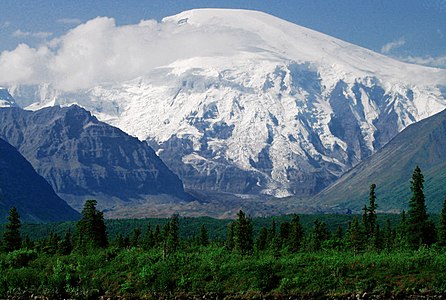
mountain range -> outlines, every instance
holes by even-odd
[[[49,107],[34,112],[16,108],[0,108],[0,136],[14,146],[31,163],[38,173],[46,179],[58,194],[77,210],[81,210],[86,199],[97,199],[99,208],[110,210],[118,209],[122,205],[135,205],[140,202],[167,201],[179,202],[192,200],[191,196],[184,191],[182,183],[166,166],[146,143],[128,135],[122,131],[105,123],[99,121],[87,111],[75,105],[68,107]]]
[[[129,81],[104,84],[85,90],[66,92],[48,84],[33,86],[11,86],[10,90],[18,104],[29,109],[37,109],[45,106],[78,104],[90,111],[101,120],[109,123],[142,140],[146,140],[166,164],[184,183],[186,188],[203,194],[221,193],[305,197],[314,195],[332,183],[345,172],[377,151],[407,126],[434,114],[446,108],[446,70],[423,67],[400,62],[385,56],[260,12],[239,10],[211,9],[197,9],[163,19],[162,23],[170,25],[172,35],[186,35],[192,32],[225,32],[232,34],[231,47],[212,48],[203,55],[198,49],[185,58],[148,70],[146,74]],[[207,41],[197,41],[201,45]]]
[[[105,207],[128,216],[135,203],[148,209],[147,195],[169,195],[158,202],[173,201],[170,209],[199,214],[212,211],[219,216],[229,215],[242,206],[265,213],[289,211],[290,206],[305,212],[358,209],[372,179],[384,172],[386,181],[377,181],[379,193],[392,186],[391,173],[384,168],[372,173],[370,161],[377,165],[388,158],[384,153],[399,143],[399,151],[405,151],[406,139],[396,137],[408,126],[435,115],[446,108],[446,70],[408,64],[260,12],[222,9],[197,9],[162,19],[171,36],[194,36],[196,45],[206,45],[206,51],[192,46],[178,59],[150,69],[139,77],[126,81],[104,83],[85,90],[64,90],[51,83],[9,86],[11,97],[4,92],[0,106],[19,106],[33,112],[12,108],[0,109],[0,135],[17,148],[50,183],[57,193],[78,209],[86,196],[99,198]],[[417,162],[430,173],[431,166],[422,164],[415,149],[413,156],[407,155],[404,170],[395,170],[395,176],[401,176],[401,189],[406,189],[406,176]],[[212,32],[229,38],[227,47],[198,40]],[[397,210],[406,194],[401,194],[401,199],[384,200],[382,210]],[[428,141],[419,137],[427,146],[440,149],[435,138]],[[409,127],[409,135],[416,136],[421,127]],[[181,181],[187,191],[202,201],[197,202],[184,192]]]
[[[52,222],[59,221],[76,220],[80,218],[80,214],[69,206],[65,201],[58,197],[52,188],[44,178],[37,174],[29,162],[12,146],[0,138],[0,224],[6,222],[6,218],[11,207],[16,207],[21,217],[21,221],[32,222]]]

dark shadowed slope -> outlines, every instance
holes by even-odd
[[[37,174],[29,162],[12,146],[0,138],[0,223],[4,223],[8,214],[9,209],[13,206],[17,208],[21,217],[22,221],[33,222],[49,222],[71,220],[76,220],[81,216],[64,201],[58,197],[52,188],[44,178]]]

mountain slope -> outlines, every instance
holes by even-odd
[[[183,36],[194,38],[179,58],[147,71],[143,76],[129,81],[104,84],[87,90],[66,92],[54,88],[50,83],[32,87],[11,87],[11,92],[20,105],[33,109],[45,106],[79,104],[101,119],[143,140],[147,140],[167,165],[181,178],[188,189],[204,192],[220,192],[240,194],[266,194],[280,197],[292,195],[307,196],[316,194],[352,167],[378,150],[406,126],[432,115],[446,108],[446,71],[403,63],[362,48],[259,12],[238,10],[201,9],[189,11],[164,19],[172,39]],[[202,38],[210,35],[222,38],[214,44]]]
[[[0,87],[0,108],[3,107],[17,107],[17,104],[16,104],[14,99],[9,93],[7,89],[5,88]]]
[[[112,209],[116,205],[134,204],[159,197],[163,197],[175,201],[188,200],[192,197],[185,193],[181,181],[165,165],[148,145],[107,124],[100,122],[88,112],[77,106],[72,106],[63,108],[57,107],[46,108],[35,112],[27,111],[17,108],[6,108],[0,109],[0,136],[16,147],[31,163],[39,174],[46,178],[58,194],[76,209],[81,209],[85,200],[89,198],[98,199],[98,207]]]
[[[36,173],[29,162],[12,146],[0,138],[0,223],[7,222],[6,218],[11,207],[16,207],[20,213],[22,221],[31,222],[48,222],[77,220],[81,215],[73,209],[64,201],[56,195],[54,191],[45,179]]]
[[[377,194],[380,211],[406,209],[411,195],[410,182],[413,170],[419,165],[425,178],[425,192],[428,209],[439,213],[446,195],[446,187],[444,183],[446,179],[446,109],[440,113],[409,126],[399,134],[374,155],[359,164],[314,198],[316,204],[332,208],[336,207],[340,209],[351,209],[360,210],[368,200],[369,185],[373,183],[377,184]]]

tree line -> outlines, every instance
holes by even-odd
[[[411,188],[412,195],[409,201],[409,211],[400,213],[400,221],[396,228],[392,227],[389,220],[381,228],[378,221],[376,187],[375,183],[370,186],[369,203],[363,207],[362,217],[354,216],[346,228],[339,226],[334,232],[330,231],[326,223],[319,220],[315,221],[311,230],[305,232],[298,215],[293,215],[291,221],[277,224],[274,218],[269,227],[262,227],[258,234],[254,236],[252,219],[240,209],[235,220],[228,225],[226,241],[210,240],[206,226],[202,225],[197,236],[187,239],[181,239],[179,233],[180,226],[179,215],[174,214],[164,226],[157,225],[154,229],[150,224],[144,231],[136,227],[128,237],[119,234],[110,242],[102,213],[96,209],[97,201],[87,200],[82,211],[82,219],[77,222],[75,232],[68,231],[62,238],[51,231],[45,240],[32,241],[28,236],[22,238],[20,234],[21,223],[19,214],[16,208],[11,208],[1,243],[1,249],[5,252],[11,252],[20,249],[35,249],[46,253],[67,255],[74,251],[86,252],[94,249],[111,247],[124,248],[138,247],[146,250],[159,249],[165,259],[188,245],[208,246],[212,243],[222,246],[226,251],[249,255],[264,251],[270,251],[278,258],[284,251],[290,253],[319,251],[325,249],[335,249],[341,251],[352,251],[356,253],[370,250],[377,251],[399,249],[414,249],[435,244],[446,247],[446,199],[443,205],[438,229],[428,215],[423,191],[424,185],[424,178],[418,165],[412,173]]]

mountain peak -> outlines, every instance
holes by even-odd
[[[302,26],[284,20],[260,11],[236,9],[206,9],[189,10],[163,19],[164,24],[170,22],[176,24],[179,30],[189,30],[186,28],[196,28],[221,34],[229,31],[238,32],[227,40],[236,49],[235,53],[244,52],[263,52],[279,59],[299,62],[310,62],[317,65],[321,73],[332,73],[334,68],[341,71],[351,80],[373,74],[393,83],[400,82],[409,82],[418,84],[422,82],[427,85],[446,83],[446,70],[430,68],[401,62],[383,55]]]

